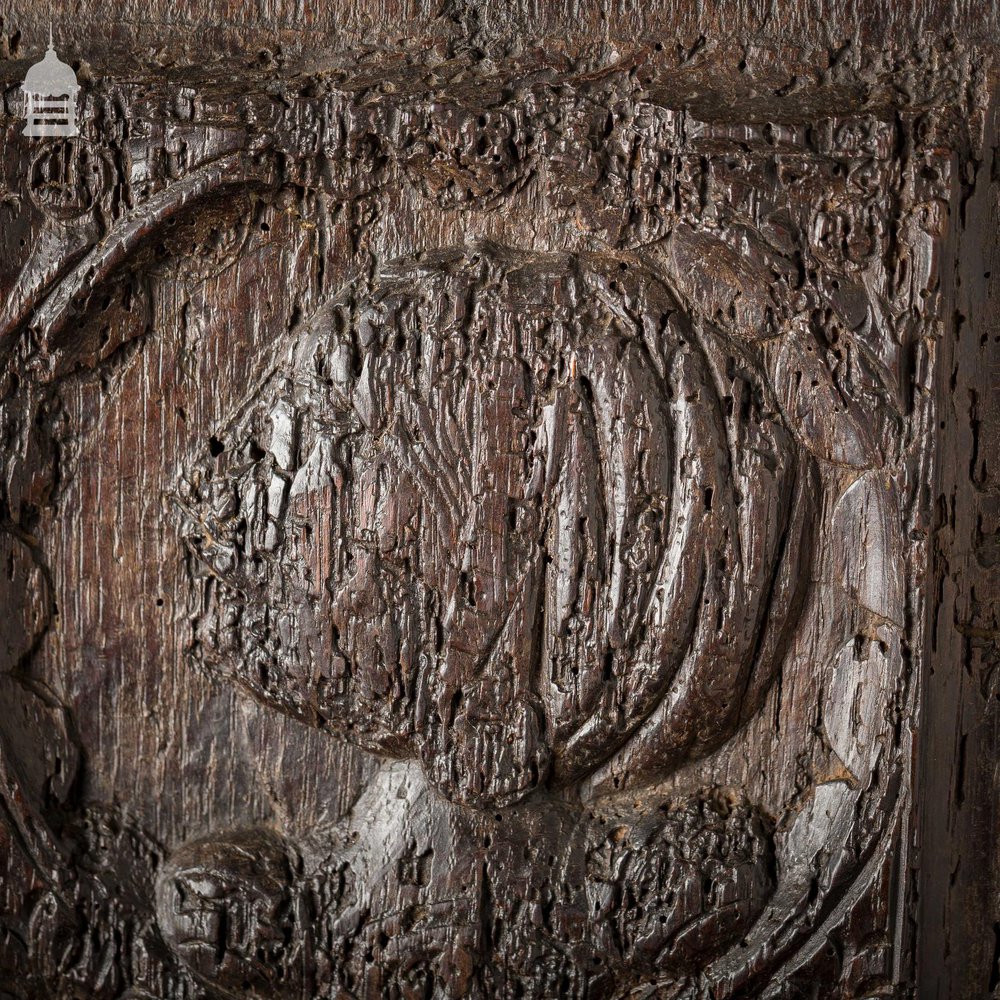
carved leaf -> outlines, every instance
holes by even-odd
[[[881,456],[864,414],[858,405],[839,391],[822,356],[820,346],[810,331],[801,323],[793,323],[774,344],[768,346],[765,357],[781,411],[802,445],[823,461],[854,468],[871,468],[882,465]]]
[[[691,309],[734,336],[749,341],[768,339],[778,332],[775,304],[771,296],[773,276],[763,263],[763,247],[748,246],[741,252],[709,233],[679,223],[661,247],[651,251],[661,262],[665,273],[681,293]]]
[[[881,618],[901,627],[904,623],[904,570],[898,493],[891,480],[882,472],[873,471],[865,474],[849,486],[837,502],[832,515],[831,529],[842,542],[836,549],[836,570],[840,583],[862,606]]]

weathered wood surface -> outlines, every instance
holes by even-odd
[[[937,6],[836,8],[817,21],[804,6],[527,13],[472,4],[403,12],[361,1],[337,14],[306,8],[129,17],[86,5],[55,21],[56,45],[83,82],[80,138],[33,140],[21,135],[17,84],[45,46],[41,12],[0,4],[0,436],[0,859],[0,998],[251,997],[969,997],[1000,990],[997,853],[996,327],[990,297],[996,240],[994,11]]]

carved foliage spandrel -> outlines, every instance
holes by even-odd
[[[888,568],[902,528],[889,491],[857,507],[864,544],[879,551],[842,567],[814,561],[822,513],[856,507],[849,486],[859,474],[896,481],[908,349],[889,321],[907,308],[890,297],[902,275],[886,271],[884,221],[871,201],[898,181],[884,164],[884,127],[868,124],[857,134],[831,127],[824,152],[780,165],[781,188],[763,216],[750,198],[708,213],[704,200],[683,201],[665,240],[630,251],[558,256],[480,245],[398,260],[369,282],[353,282],[300,329],[287,366],[261,391],[261,405],[221,432],[223,458],[193,467],[178,492],[200,596],[194,623],[195,655],[269,705],[391,757],[419,759],[425,777],[456,805],[523,810],[585,777],[599,793],[636,786],[724,748],[767,697],[810,598],[808,579],[836,580],[856,609],[830,619],[812,596],[807,627],[833,678],[821,691],[833,779],[806,787],[777,830],[737,880],[728,931],[710,905],[702,924],[666,889],[646,907],[615,901],[619,952],[645,962],[662,989],[691,980],[732,992],[791,952],[790,918],[806,933],[873,848],[895,793],[899,748],[889,749],[906,693],[899,640],[900,567]],[[845,175],[862,208],[844,197],[839,214],[821,215],[787,193],[805,177],[818,190]],[[656,877],[670,852],[653,837],[643,859],[617,866],[624,888]],[[584,983],[598,996],[601,978],[576,956],[565,966],[543,961],[545,982]],[[464,960],[451,952],[430,962],[429,980],[468,989]],[[509,958],[541,946],[537,937],[496,950],[484,974],[509,976]],[[867,607],[880,564],[895,588],[889,616]],[[682,916],[707,930],[688,958],[669,930]],[[864,695],[872,723],[860,729],[841,701]],[[868,157],[870,172],[840,174],[836,158]],[[679,170],[709,172],[699,183],[722,184],[704,158]],[[809,255],[806,280],[795,287],[797,248]],[[431,172],[422,193],[438,199],[443,175]],[[788,912],[761,909],[775,886]],[[466,183],[466,209],[487,194]],[[730,955],[713,966],[711,957],[736,940]],[[764,844],[772,835],[765,820],[754,820]],[[781,142],[805,143],[793,128]]]

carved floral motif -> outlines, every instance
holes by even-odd
[[[914,500],[929,363],[917,343],[936,306],[939,244],[948,224],[946,159],[932,151],[918,168],[899,159],[905,122],[859,112],[779,124],[680,110],[636,71],[567,79],[543,74],[511,95],[452,84],[456,97],[318,79],[296,94],[201,98],[182,86],[170,104],[146,95],[121,168],[73,147],[81,173],[66,205],[51,202],[49,180],[67,152],[48,147],[29,173],[29,198],[47,217],[0,322],[0,345],[14,344],[2,373],[4,591],[32,574],[48,582],[34,529],[77,470],[63,392],[151,339],[157,290],[183,288],[189,310],[260,248],[278,211],[318,235],[310,249],[320,291],[278,336],[245,405],[214,428],[205,454],[188,456],[167,499],[186,546],[190,658],[216,681],[379,758],[375,775],[341,822],[297,838],[262,826],[193,838],[167,853],[111,808],[74,805],[69,749],[35,759],[13,725],[3,749],[0,800],[34,878],[15,929],[28,997],[257,998],[735,996],[768,978],[843,899],[847,909],[866,888],[859,874],[890,829],[905,755],[900,721],[912,695],[903,670],[908,622],[903,507]],[[570,250],[536,251],[527,225],[518,242],[452,241],[383,255],[386,191],[403,192],[423,211],[478,232],[507,211],[534,211],[538,187]],[[764,739],[762,713],[787,697],[809,724],[808,764],[781,793],[730,789],[727,767]],[[50,599],[17,606],[2,649],[18,685],[53,621]],[[32,683],[17,695],[29,725],[58,729],[57,698]],[[352,261],[339,288],[325,283],[345,247]],[[775,682],[798,663],[795,691]]]
[[[635,735],[634,768],[662,771],[718,747],[759,706],[783,653],[808,577],[812,466],[783,426],[757,360],[730,340],[694,332],[668,289],[629,257],[548,257],[482,246],[391,265],[366,296],[349,290],[310,320],[261,406],[219,440],[227,455],[193,472],[180,501],[203,582],[205,615],[195,623],[195,654],[267,704],[382,753],[420,756],[431,779],[449,798],[486,807],[511,804],[552,779],[560,785],[592,771]]]

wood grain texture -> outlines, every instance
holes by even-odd
[[[523,10],[468,3],[399,10],[360,1],[342,10],[274,4],[246,10],[151,7],[141,17],[85,4],[55,25],[62,54],[80,62],[82,136],[38,141],[21,136],[16,88],[43,38],[38,10],[0,5],[0,279],[5,293],[0,316],[0,669],[0,998],[526,998],[979,996],[997,992],[995,489],[991,272],[996,215],[993,9],[832,5],[822,18],[804,4]]]

